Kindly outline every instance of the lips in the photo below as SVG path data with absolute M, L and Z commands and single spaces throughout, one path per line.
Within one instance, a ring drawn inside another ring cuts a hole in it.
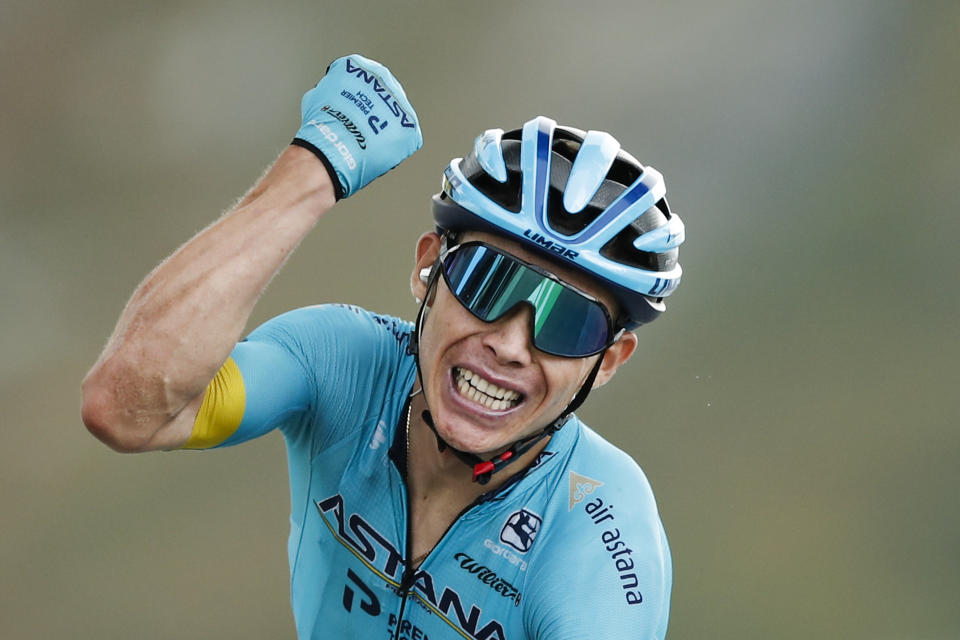
M 511 409 L 521 402 L 522 396 L 519 392 L 499 386 L 484 378 L 474 371 L 461 367 L 454 367 L 453 372 L 455 387 L 461 395 L 492 411 L 503 411 Z

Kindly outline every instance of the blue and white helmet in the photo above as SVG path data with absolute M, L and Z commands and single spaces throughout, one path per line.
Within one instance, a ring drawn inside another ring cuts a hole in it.
M 615 297 L 622 308 L 618 323 L 629 329 L 655 320 L 666 308 L 663 301 L 679 284 L 682 271 L 678 261 L 678 247 L 684 240 L 684 224 L 668 207 L 663 176 L 652 167 L 645 167 L 623 149 L 609 133 L 558 126 L 554 120 L 541 116 L 527 122 L 523 128 L 506 133 L 501 129 L 488 130 L 476 138 L 472 152 L 464 158 L 453 159 L 445 171 L 441 192 L 433 196 L 433 214 L 439 230 L 446 232 L 481 230 L 518 240 L 534 250 L 588 274 Z

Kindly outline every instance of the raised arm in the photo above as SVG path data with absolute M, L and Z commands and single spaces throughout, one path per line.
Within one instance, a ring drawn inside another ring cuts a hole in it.
M 146 277 L 127 304 L 104 351 L 83 381 L 82 419 L 91 432 L 114 449 L 127 452 L 177 448 L 188 439 L 206 387 L 230 353 L 241 334 L 258 297 L 295 248 L 339 197 L 348 197 L 419 149 L 422 140 L 415 114 L 398 82 L 383 65 L 353 54 L 334 62 L 318 85 L 303 96 L 302 125 L 295 140 L 237 206 L 185 244 Z

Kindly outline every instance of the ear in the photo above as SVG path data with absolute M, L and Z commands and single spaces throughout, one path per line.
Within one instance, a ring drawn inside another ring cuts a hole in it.
M 412 294 L 418 300 L 422 300 L 426 294 L 426 281 L 421 278 L 421 272 L 425 269 L 430 269 L 438 256 L 441 248 L 441 237 L 434 232 L 426 232 L 419 237 L 416 247 L 415 264 L 410 281 Z
M 597 388 L 607 383 L 613 376 L 619 367 L 628 361 L 633 354 L 637 346 L 638 342 L 636 335 L 631 331 L 625 331 L 616 342 L 607 349 L 603 356 L 603 360 L 594 382 L 592 388 Z

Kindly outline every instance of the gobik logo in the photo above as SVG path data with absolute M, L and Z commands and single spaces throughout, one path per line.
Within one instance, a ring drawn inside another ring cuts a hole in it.
M 530 549 L 542 523 L 542 518 L 536 514 L 524 508 L 510 515 L 500 533 L 500 541 L 523 553 Z

